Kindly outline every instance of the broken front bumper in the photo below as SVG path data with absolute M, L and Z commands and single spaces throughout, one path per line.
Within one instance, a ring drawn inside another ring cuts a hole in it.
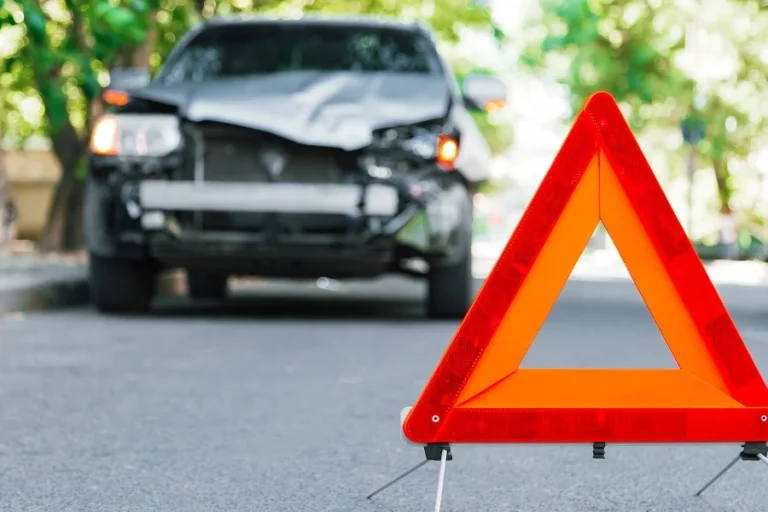
M 388 183 L 351 184 L 237 183 L 144 180 L 139 182 L 125 182 L 121 188 L 120 202 L 135 228 L 117 230 L 120 241 L 144 245 L 151 256 L 169 266 L 213 269 L 217 265 L 233 273 L 293 276 L 312 275 L 373 276 L 392 271 L 402 258 L 442 255 L 451 236 L 452 219 L 460 209 L 449 191 L 431 182 L 423 182 L 404 193 L 403 187 Z M 259 217 L 260 230 L 247 229 L 233 221 L 210 230 L 201 219 L 218 213 L 228 219 Z M 289 230 L 291 223 L 300 229 Z
M 350 184 L 316 184 L 193 182 L 150 180 L 139 183 L 139 199 L 142 206 L 147 210 L 253 212 L 276 213 L 296 213 L 389 216 L 396 214 L 399 206 L 398 190 L 394 187 L 380 184 L 372 184 L 365 186 Z

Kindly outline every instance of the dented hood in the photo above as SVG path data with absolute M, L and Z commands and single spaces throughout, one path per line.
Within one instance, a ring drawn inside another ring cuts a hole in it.
M 449 103 L 449 90 L 445 80 L 442 76 L 393 73 L 319 72 L 288 72 L 260 76 L 165 86 L 156 84 L 130 94 L 135 97 L 176 106 L 181 116 L 193 122 L 206 121 L 221 122 L 266 131 L 303 144 L 343 148 L 349 150 L 358 149 L 370 144 L 373 130 L 386 127 L 416 123 L 446 116 Z

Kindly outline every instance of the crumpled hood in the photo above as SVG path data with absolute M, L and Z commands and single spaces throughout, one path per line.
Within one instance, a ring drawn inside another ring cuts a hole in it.
M 228 123 L 269 132 L 303 144 L 334 147 L 350 150 L 358 149 L 370 144 L 373 129 L 415 123 L 443 117 L 447 114 L 449 91 L 444 78 L 437 76 L 391 73 L 319 72 L 287 72 L 262 76 L 168 86 L 153 85 L 130 94 L 135 97 L 173 105 L 180 109 L 180 114 L 191 121 L 211 121 Z

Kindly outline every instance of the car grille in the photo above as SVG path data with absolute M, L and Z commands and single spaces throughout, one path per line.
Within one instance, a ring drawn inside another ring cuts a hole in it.
M 332 149 L 304 146 L 252 130 L 216 125 L 200 125 L 198 142 L 202 143 L 202 167 L 195 178 L 207 181 L 230 182 L 261 182 L 274 181 L 298 183 L 340 183 L 344 177 L 344 170 L 340 164 L 337 152 Z
M 189 144 L 189 165 L 178 175 L 179 179 L 224 182 L 284 182 L 313 184 L 330 183 L 340 183 L 355 173 L 356 156 L 334 149 L 300 145 L 272 135 L 253 130 L 214 123 L 199 123 L 185 125 L 185 137 Z M 272 216 L 260 213 L 226 212 L 179 212 L 178 218 L 183 228 L 206 231 L 262 232 L 270 226 Z M 311 216 L 297 216 L 294 220 L 282 219 L 279 225 L 272 227 L 280 232 L 291 232 L 297 230 L 307 233 L 329 233 L 346 231 L 347 222 L 342 218 L 315 218 Z

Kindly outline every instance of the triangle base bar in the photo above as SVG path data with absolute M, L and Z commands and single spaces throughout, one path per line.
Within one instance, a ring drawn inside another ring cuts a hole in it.
M 630 444 L 635 443 L 673 444 L 694 443 L 743 443 L 745 439 L 768 439 L 768 408 L 681 409 L 667 408 L 636 409 L 632 408 L 504 409 L 485 408 L 481 409 L 456 408 L 444 419 L 437 433 L 438 438 L 451 439 L 451 443 L 591 443 L 598 442 Z M 420 442 L 417 435 L 407 431 L 409 426 L 417 426 L 423 421 L 433 422 L 435 417 L 412 417 L 410 422 L 405 424 L 406 435 L 415 442 Z

